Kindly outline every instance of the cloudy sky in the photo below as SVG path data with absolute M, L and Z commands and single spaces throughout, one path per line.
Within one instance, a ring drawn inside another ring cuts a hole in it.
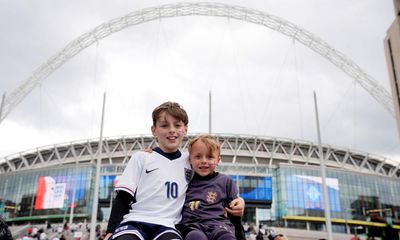
M 126 28 L 90 46 L 71 59 L 47 78 L 22 101 L 0 125 L 0 159 L 7 155 L 46 145 L 99 137 L 100 127 L 102 93 L 107 92 L 104 136 L 150 134 L 151 112 L 154 107 L 167 100 L 177 101 L 187 109 L 190 118 L 189 131 L 195 133 L 208 132 L 208 93 L 212 91 L 213 105 L 212 132 L 289 138 L 317 142 L 313 96 L 313 91 L 317 92 L 323 143 L 400 160 L 400 145 L 394 118 L 363 89 L 339 69 L 310 49 L 278 32 L 262 26 L 227 18 L 193 16 L 157 20 Z M 0 0 L 0 94 L 12 92 L 42 64 L 79 36 L 110 20 L 145 8 L 175 2 L 167 1 L 102 1 Z M 351 59 L 390 92 L 383 45 L 385 34 L 394 18 L 393 3 L 389 0 L 278 0 L 238 1 L 219 1 L 255 9 L 285 19 L 314 34 Z

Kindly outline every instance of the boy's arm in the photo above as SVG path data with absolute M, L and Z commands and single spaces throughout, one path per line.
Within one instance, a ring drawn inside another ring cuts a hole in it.
M 244 227 L 243 229 L 242 222 L 242 218 L 238 216 L 233 216 L 229 214 L 229 219 L 231 223 L 232 223 L 234 227 L 236 240 L 244 240 L 246 239 L 245 234 Z
M 124 191 L 118 191 L 116 197 L 113 202 L 113 205 L 111 210 L 110 217 L 106 231 L 107 235 L 112 234 L 123 219 L 123 216 L 129 213 L 130 206 L 134 201 L 134 200 L 133 196 L 128 193 Z
M 226 208 L 230 220 L 234 227 L 235 231 L 235 236 L 237 240 L 245 240 L 245 234 L 244 229 L 242 225 L 242 217 L 244 213 L 245 202 L 242 198 L 238 197 L 230 202 L 229 204 L 229 208 Z

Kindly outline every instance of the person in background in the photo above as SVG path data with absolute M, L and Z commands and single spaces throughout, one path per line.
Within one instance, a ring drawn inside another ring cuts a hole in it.
M 287 240 L 287 238 L 282 234 L 277 234 L 274 239 L 275 240 Z
M 47 240 L 47 235 L 44 229 L 42 227 L 39 231 L 39 239 L 42 240 Z
M 13 238 L 10 230 L 9 229 L 8 225 L 2 217 L 0 215 L 0 239 L 3 240 L 13 240 Z

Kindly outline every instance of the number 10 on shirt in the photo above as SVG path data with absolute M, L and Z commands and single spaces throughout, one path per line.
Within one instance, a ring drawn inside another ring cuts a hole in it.
M 166 189 L 167 198 L 169 199 L 173 198 L 173 199 L 177 198 L 178 194 L 178 184 L 176 182 L 172 182 L 168 181 L 165 183 Z

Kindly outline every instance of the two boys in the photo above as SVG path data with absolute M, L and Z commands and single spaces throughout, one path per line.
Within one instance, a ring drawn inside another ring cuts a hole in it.
M 113 231 L 112 240 L 133 240 L 154 239 L 161 240 L 182 239 L 175 227 L 181 220 L 181 213 L 185 200 L 186 191 L 192 176 L 192 172 L 186 153 L 181 153 L 178 148 L 183 138 L 187 133 L 188 121 L 187 113 L 179 104 L 172 102 L 166 102 L 157 107 L 152 113 L 153 123 L 151 130 L 158 143 L 158 147 L 154 148 L 152 153 L 138 152 L 133 155 L 123 173 L 116 188 L 118 192 L 114 201 L 107 230 L 107 239 Z M 238 198 L 231 202 L 226 210 L 237 217 L 243 215 L 244 201 Z

